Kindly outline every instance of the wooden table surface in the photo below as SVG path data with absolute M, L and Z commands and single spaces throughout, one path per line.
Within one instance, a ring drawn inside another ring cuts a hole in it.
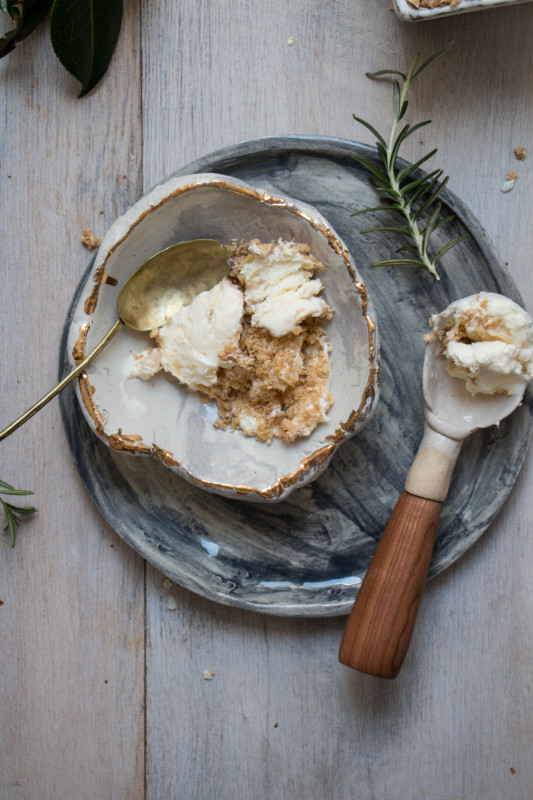
M 22 525 L 14 551 L 2 536 L 0 564 L 0 800 L 420 800 L 530 800 L 533 795 L 533 550 L 528 493 L 533 471 L 530 455 L 499 517 L 470 551 L 428 586 L 407 661 L 395 682 L 371 678 L 339 665 L 336 654 L 346 618 L 290 619 L 269 617 L 215 604 L 177 586 L 163 587 L 163 576 L 128 548 L 98 513 L 73 465 L 56 400 L 0 446 L 0 479 L 34 491 L 39 513 Z M 81 230 L 90 227 L 100 238 L 114 219 L 155 182 L 203 154 L 245 139 L 288 133 L 323 134 L 372 143 L 371 135 L 351 119 L 354 112 L 386 130 L 391 118 L 391 87 L 365 78 L 365 71 L 386 67 L 406 69 L 417 50 L 428 56 L 454 36 L 454 49 L 414 85 L 409 119 L 434 119 L 421 144 L 413 137 L 403 154 L 414 161 L 434 145 L 451 187 L 480 219 L 518 285 L 528 309 L 533 308 L 533 179 L 533 3 L 412 25 L 399 22 L 387 2 L 286 0 L 126 1 L 121 37 L 108 73 L 91 95 L 77 100 L 77 84 L 58 64 L 44 26 L 0 63 L 0 182 L 1 210 L 0 427 L 9 422 L 56 382 L 59 343 L 66 311 L 90 256 L 80 242 Z M 514 189 L 505 195 L 500 187 L 509 169 L 519 173 Z M 516 145 L 530 149 L 525 162 L 514 159 Z M 177 600 L 176 610 L 166 609 L 169 594 Z M 209 682 L 201 677 L 207 668 L 216 674 Z

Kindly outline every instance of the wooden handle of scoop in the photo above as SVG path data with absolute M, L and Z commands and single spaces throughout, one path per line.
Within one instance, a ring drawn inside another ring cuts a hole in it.
M 406 654 L 415 623 L 430 564 L 442 502 L 425 499 L 404 491 L 400 496 L 366 573 L 345 629 L 339 652 L 340 662 L 359 671 L 379 677 L 394 678 L 398 674 Z

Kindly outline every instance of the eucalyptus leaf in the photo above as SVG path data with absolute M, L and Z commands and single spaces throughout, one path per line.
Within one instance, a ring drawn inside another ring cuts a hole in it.
M 54 51 L 62 64 L 81 84 L 80 98 L 86 94 L 97 85 L 107 70 L 119 36 L 123 11 L 123 0 L 54 0 L 50 22 L 50 33 Z

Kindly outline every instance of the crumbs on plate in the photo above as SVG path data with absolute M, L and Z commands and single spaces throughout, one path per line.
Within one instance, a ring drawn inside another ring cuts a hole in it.
M 95 249 L 99 247 L 101 243 L 100 239 L 89 229 L 82 230 L 81 243 L 86 247 L 91 250 Z

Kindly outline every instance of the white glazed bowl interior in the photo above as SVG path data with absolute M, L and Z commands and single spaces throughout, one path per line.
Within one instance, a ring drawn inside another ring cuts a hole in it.
M 108 445 L 119 452 L 154 456 L 186 479 L 210 491 L 242 499 L 278 500 L 321 473 L 338 445 L 366 425 L 377 403 L 379 384 L 379 350 L 374 309 L 344 244 L 316 210 L 298 201 L 263 192 L 227 176 L 208 174 L 171 178 L 140 199 L 110 229 L 98 251 L 91 275 L 86 283 L 69 332 L 69 353 L 87 354 L 117 320 L 116 297 L 123 283 L 150 256 L 173 243 L 198 238 L 213 238 L 225 243 L 256 238 L 266 242 L 279 238 L 308 243 L 313 254 L 327 267 L 320 275 L 325 287 L 323 296 L 334 310 L 333 319 L 326 324 L 330 343 L 332 371 L 330 390 L 334 400 L 328 422 L 319 424 L 312 434 L 289 445 L 275 439 L 269 446 L 240 432 L 215 429 L 216 407 L 178 384 L 173 378 L 161 372 L 148 381 L 127 378 L 132 356 L 150 343 L 149 336 L 124 327 L 91 364 L 76 383 L 76 391 L 84 414 L 92 430 Z

